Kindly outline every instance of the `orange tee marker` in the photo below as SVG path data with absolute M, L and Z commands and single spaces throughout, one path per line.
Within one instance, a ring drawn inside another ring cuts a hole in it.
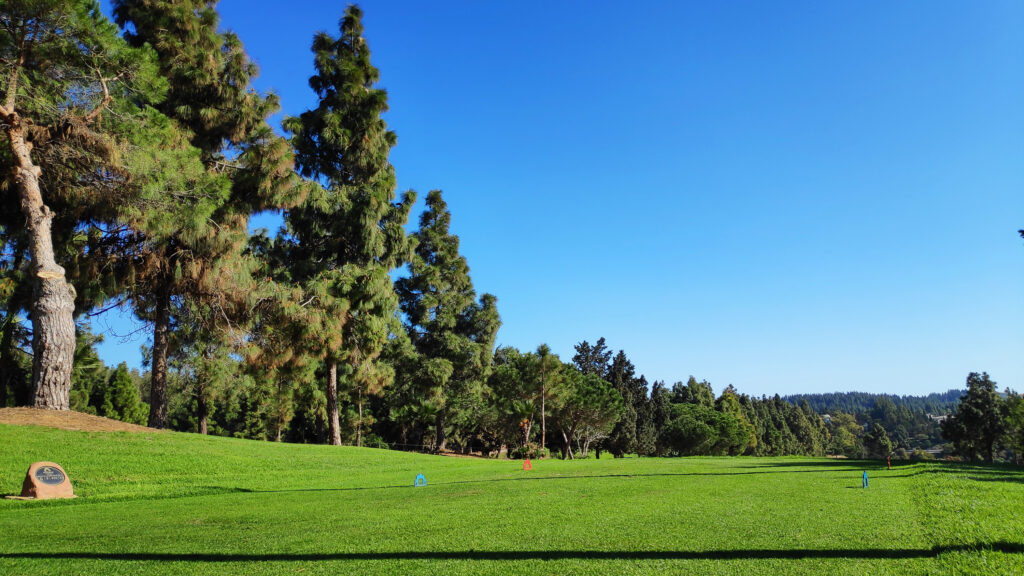
M 524 460 L 523 466 L 523 470 L 532 470 L 532 465 L 531 461 L 528 458 Z

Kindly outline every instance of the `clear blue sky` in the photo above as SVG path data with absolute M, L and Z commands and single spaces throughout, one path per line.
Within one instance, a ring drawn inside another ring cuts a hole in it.
M 497 294 L 503 323 L 498 342 L 529 350 L 544 342 L 568 361 L 577 342 L 605 336 L 613 349 L 623 349 L 649 380 L 681 381 L 692 375 L 754 395 L 858 390 L 918 395 L 962 386 L 969 371 L 987 371 L 1001 385 L 1024 390 L 1024 242 L 1016 233 L 1024 217 L 1024 2 L 477 2 L 458 2 L 362 2 L 366 35 L 392 107 L 386 119 L 399 138 L 391 157 L 402 189 L 443 189 L 478 291 Z M 279 93 L 285 114 L 297 114 L 316 103 L 306 81 L 313 70 L 309 42 L 317 29 L 336 33 L 344 3 L 295 0 L 286 3 L 225 0 L 220 3 L 223 26 L 237 32 L 262 70 L 256 86 Z M 106 361 L 138 364 L 143 335 L 129 341 L 110 336 L 100 352 Z M 130 331 L 125 320 L 99 319 L 94 327 Z M 274 216 L 255 221 L 276 228 Z

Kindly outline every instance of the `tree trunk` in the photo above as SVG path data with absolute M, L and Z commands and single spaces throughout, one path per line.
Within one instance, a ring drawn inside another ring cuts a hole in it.
M 33 327 L 33 404 L 36 408 L 68 410 L 75 345 L 75 329 L 73 318 L 75 290 L 65 279 L 65 270 L 56 263 L 52 242 L 51 225 L 53 214 L 43 202 L 39 186 L 40 168 L 33 163 L 30 154 L 32 146 L 25 139 L 23 120 L 14 110 L 13 94 L 8 94 L 8 106 L 0 109 L 14 164 L 14 180 L 18 191 L 21 210 L 25 218 L 34 278 L 33 300 L 30 314 Z
M 438 414 L 436 422 L 436 439 L 437 451 L 445 451 L 447 439 L 444 432 L 445 416 L 443 409 Z
M 357 438 L 357 447 L 362 447 L 361 438 L 361 431 L 363 420 L 363 413 L 362 390 L 360 385 L 358 388 L 358 399 L 357 403 L 358 407 Z
M 169 343 L 171 298 L 169 284 L 169 280 L 164 279 L 156 294 L 156 306 L 154 322 L 154 336 L 152 352 L 151 375 L 150 413 L 148 423 L 149 427 L 161 429 L 166 427 L 167 422 L 167 359 Z
M 572 452 L 571 443 L 569 438 L 563 429 L 561 432 L 563 439 L 563 450 L 562 459 L 564 460 L 569 459 Z
M 198 430 L 199 434 L 206 435 L 208 434 L 208 414 L 209 410 L 206 398 L 204 387 L 200 386 L 197 402 Z
M 327 410 L 329 434 L 328 444 L 337 446 L 341 444 L 339 424 L 339 416 L 337 398 L 337 364 L 333 361 L 329 363 L 327 389 Z
M 16 299 L 12 297 L 8 303 L 2 336 L 0 336 L 0 408 L 8 405 L 8 394 L 11 395 L 14 405 L 28 405 L 31 401 L 31 382 L 26 379 L 24 374 L 14 358 L 15 354 L 22 351 L 14 345 L 14 333 L 18 323 L 13 320 L 17 312 Z M 18 250 L 11 268 L 15 272 L 21 268 L 23 258 L 22 252 Z
M 545 402 L 546 391 L 544 386 L 542 386 L 541 397 L 541 404 L 542 411 L 541 420 L 542 436 L 540 445 L 541 455 L 546 446 L 546 441 Z

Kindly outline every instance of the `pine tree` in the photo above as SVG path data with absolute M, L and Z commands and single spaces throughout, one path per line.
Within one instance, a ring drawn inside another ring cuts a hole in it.
M 705 379 L 699 382 L 691 375 L 685 385 L 680 382 L 676 382 L 672 387 L 673 403 L 692 403 L 699 404 L 706 407 L 713 407 L 715 402 L 714 394 L 711 385 Z
M 863 445 L 867 456 L 873 458 L 887 458 L 892 453 L 893 445 L 887 433 L 882 425 L 875 421 L 871 426 L 869 431 L 864 434 Z
M 324 184 L 324 189 L 286 214 L 287 233 L 293 244 L 287 247 L 290 278 L 304 289 L 309 304 L 296 321 L 304 323 L 304 342 L 324 358 L 329 443 L 341 444 L 338 410 L 338 382 L 354 393 L 358 400 L 389 383 L 393 375 L 389 367 L 377 360 L 395 326 L 397 299 L 389 273 L 408 257 L 409 247 L 403 230 L 415 196 L 409 192 L 395 204 L 395 175 L 387 156 L 397 139 L 380 116 L 387 110 L 387 92 L 377 87 L 379 72 L 370 62 L 370 52 L 363 36 L 361 9 L 350 5 L 342 19 L 338 39 L 322 32 L 315 36 L 312 47 L 316 72 L 309 83 L 320 99 L 316 108 L 285 120 L 285 128 L 291 132 L 299 173 Z
M 1001 439 L 1005 431 L 1003 400 L 996 389 L 996 383 L 984 372 L 980 374 L 971 372 L 967 378 L 967 393 L 962 397 L 953 414 L 943 422 L 942 431 L 944 436 L 952 442 L 957 453 L 973 461 L 980 458 L 989 462 L 993 461 L 997 442 Z
M 136 424 L 143 424 L 146 420 L 147 407 L 141 401 L 139 392 L 135 385 L 126 365 L 123 361 L 110 375 L 106 382 L 94 390 L 92 395 L 91 404 L 97 408 L 99 415 L 109 418 Z
M 471 416 L 482 404 L 482 387 L 489 373 L 494 342 L 500 322 L 496 309 L 496 298 L 486 293 L 477 301 L 466 259 L 459 254 L 459 238 L 450 233 L 451 216 L 440 190 L 433 190 L 427 196 L 426 209 L 420 217 L 419 230 L 411 236 L 416 247 L 409 263 L 410 276 L 396 280 L 401 308 L 407 319 L 407 331 L 422 363 L 442 363 L 442 366 L 419 370 L 418 379 L 425 396 L 439 399 L 435 427 L 438 450 L 446 447 L 446 428 L 455 418 L 462 424 L 472 424 Z
M 608 434 L 625 409 L 621 396 L 612 385 L 595 374 L 585 374 L 567 364 L 563 369 L 564 376 L 562 398 L 553 412 L 553 418 L 563 439 L 562 459 L 574 459 L 572 442 L 578 442 L 580 455 L 586 457 L 592 443 L 599 440 Z
M 585 374 L 595 374 L 599 376 L 605 376 L 612 355 L 612 351 L 606 348 L 605 337 L 600 337 L 594 345 L 589 344 L 586 340 L 579 343 L 574 346 L 576 353 L 573 358 L 573 362 L 578 369 Z
M 25 281 L 34 285 L 28 308 L 33 327 L 33 370 L 34 405 L 45 408 L 68 409 L 75 341 L 73 316 L 103 294 L 99 287 L 76 304 L 76 289 L 67 281 L 77 276 L 80 263 L 68 253 L 92 253 L 82 247 L 98 239 L 133 185 L 132 160 L 138 156 L 132 137 L 145 130 L 151 115 L 146 106 L 157 98 L 164 84 L 155 74 L 150 51 L 130 49 L 117 35 L 116 27 L 103 17 L 96 2 L 68 0 L 38 1 L 10 0 L 0 8 L 0 66 L 5 97 L 0 107 L 4 144 L 0 159 L 0 171 L 10 175 L 9 186 L 0 187 L 0 228 L 18 244 L 13 249 L 14 260 L 27 258 Z M 9 312 L 23 306 L 10 300 Z
M 715 403 L 716 410 L 731 416 L 736 420 L 744 438 L 744 446 L 743 451 L 748 454 L 752 454 L 757 446 L 757 435 L 754 427 L 747 417 L 742 407 L 741 398 L 734 387 L 731 384 L 725 388 L 720 396 Z
M 72 387 L 70 395 L 70 408 L 76 411 L 95 414 L 98 404 L 92 401 L 95 395 L 96 390 L 103 388 L 109 377 L 109 370 L 99 357 L 95 349 L 95 345 L 104 339 L 101 335 L 92 334 L 87 326 L 78 326 L 76 332 L 76 348 L 74 366 L 72 373 Z
M 259 288 L 250 279 L 255 264 L 241 256 L 248 237 L 247 224 L 250 213 L 284 208 L 298 200 L 304 190 L 293 177 L 291 152 L 285 141 L 273 134 L 265 119 L 279 108 L 276 96 L 259 94 L 251 88 L 251 79 L 258 73 L 236 34 L 217 32 L 219 20 L 213 0 L 117 0 L 113 10 L 118 23 L 126 29 L 125 38 L 135 45 L 149 44 L 156 52 L 161 75 L 168 80 L 169 88 L 158 109 L 174 121 L 197 152 L 205 173 L 194 175 L 188 190 L 153 186 L 143 209 L 134 211 L 128 219 L 145 244 L 133 261 L 133 299 L 137 314 L 153 322 L 152 395 L 149 425 L 160 428 L 166 425 L 168 356 L 172 351 L 172 331 L 186 316 L 174 303 L 186 300 L 204 313 L 188 317 L 202 325 L 189 332 L 208 342 L 225 339 L 215 333 L 245 320 L 251 295 Z
M 621 349 L 610 362 L 604 379 L 611 383 L 622 397 L 625 408 L 624 413 L 605 442 L 607 449 L 616 457 L 621 457 L 626 454 L 633 453 L 637 451 L 637 412 L 634 397 L 635 379 L 635 367 Z
M 487 399 L 494 416 L 495 429 L 494 433 L 499 439 L 499 448 L 504 445 L 509 447 L 508 455 L 519 454 L 528 458 L 534 455 L 531 442 L 533 436 L 535 416 L 539 409 L 535 377 L 537 358 L 533 353 L 524 354 L 511 346 L 502 346 L 496 350 L 493 359 L 493 368 L 489 377 L 486 392 Z M 514 450 L 513 446 L 521 447 Z

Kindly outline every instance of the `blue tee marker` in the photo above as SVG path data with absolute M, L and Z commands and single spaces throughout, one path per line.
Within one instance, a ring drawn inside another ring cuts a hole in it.
M 427 485 L 425 477 L 423 474 L 418 474 L 414 482 L 414 487 L 424 487 Z
M 863 488 L 868 488 L 869 484 L 868 473 L 864 470 L 863 477 Z

